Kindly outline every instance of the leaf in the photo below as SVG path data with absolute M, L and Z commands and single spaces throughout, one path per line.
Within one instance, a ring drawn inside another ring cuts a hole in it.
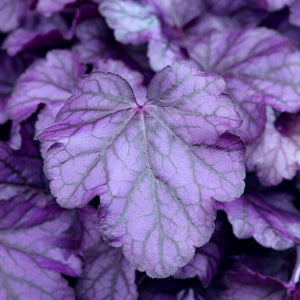
M 5 299 L 74 299 L 74 292 L 68 285 L 67 281 L 61 277 L 60 273 L 72 276 L 78 276 L 81 271 L 81 266 L 80 261 L 69 249 L 69 240 L 66 238 L 65 233 L 71 225 L 72 219 L 70 214 L 60 208 L 56 205 L 52 206 L 48 205 L 49 201 L 49 196 L 41 195 L 39 196 L 35 195 L 29 199 L 19 198 L 15 198 L 10 201 L 3 202 L 0 208 L 0 251 L 1 259 L 0 264 L 1 276 L 0 280 L 1 292 L 1 296 Z M 16 222 L 9 227 L 7 225 L 7 215 L 13 216 Z M 20 205 L 22 209 L 18 210 Z
M 294 206 L 291 198 L 289 195 L 280 193 L 277 194 L 273 193 L 263 194 L 257 193 L 248 193 L 233 202 L 222 204 L 222 208 L 227 214 L 229 220 L 233 227 L 233 231 L 236 236 L 243 239 L 252 237 L 259 243 L 265 247 L 272 248 L 278 250 L 283 250 L 292 247 L 300 241 L 300 214 Z
M 300 1 L 298 0 L 294 0 L 290 6 L 290 23 L 297 26 L 300 26 Z
M 19 79 L 12 95 L 9 100 L 8 107 L 10 118 L 19 122 L 25 120 L 36 111 L 39 104 L 44 103 L 50 107 L 59 104 L 61 108 L 64 103 L 71 94 L 71 90 L 74 83 L 80 76 L 84 74 L 85 67 L 79 60 L 79 55 L 66 50 L 53 50 L 48 52 L 46 58 L 38 60 L 31 66 L 26 71 Z
M 208 72 L 215 72 L 221 74 L 224 78 L 226 82 L 228 90 L 241 105 L 242 109 L 241 111 L 244 122 L 242 126 L 235 131 L 240 135 L 248 142 L 255 140 L 263 130 L 261 126 L 264 115 L 264 110 L 257 109 L 258 119 L 252 119 L 252 114 L 254 107 L 263 103 L 269 105 L 278 110 L 290 112 L 297 112 L 300 108 L 300 101 L 299 78 L 297 75 L 300 70 L 300 52 L 291 42 L 274 31 L 262 28 L 255 29 L 233 30 L 229 30 L 221 32 L 213 32 L 209 35 L 202 38 L 193 48 L 189 49 L 190 55 L 198 64 L 201 69 Z M 251 133 L 247 130 L 252 128 Z
M 116 40 L 123 43 L 140 44 L 148 41 L 151 37 L 156 35 L 160 30 L 159 26 L 159 22 L 153 10 L 148 6 L 143 5 L 137 2 L 132 1 L 110 0 L 105 0 L 100 4 L 99 9 L 100 13 L 104 16 L 109 27 L 113 29 Z
M 162 18 L 164 22 L 171 26 L 178 27 L 176 28 L 181 28 L 185 25 L 190 22 L 201 14 L 204 10 L 204 5 L 203 1 L 191 0 L 182 1 L 178 0 L 144 0 L 144 2 L 151 6 L 156 10 L 158 15 Z
M 238 138 L 225 132 L 240 125 L 239 117 L 230 98 L 222 92 L 225 87 L 222 79 L 215 75 L 201 73 L 184 65 L 179 64 L 164 69 L 153 78 L 147 92 L 147 102 L 143 99 L 136 99 L 128 83 L 120 76 L 109 73 L 95 72 L 79 81 L 69 99 L 57 117 L 57 124 L 47 129 L 37 137 L 42 141 L 50 141 L 57 142 L 48 151 L 44 166 L 47 177 L 51 180 L 51 190 L 60 205 L 67 207 L 83 206 L 95 196 L 101 194 L 99 225 L 103 236 L 114 246 L 123 246 L 124 256 L 141 271 L 146 270 L 150 276 L 165 277 L 175 272 L 177 268 L 187 263 L 194 253 L 193 247 L 206 244 L 213 230 L 214 211 L 213 198 L 222 201 L 229 201 L 242 194 L 244 187 L 243 145 Z
M 8 119 L 7 102 L 14 88 L 14 86 L 18 78 L 24 70 L 25 67 L 22 58 L 18 57 L 13 57 L 15 58 L 10 57 L 3 52 L 0 52 L 0 124 L 5 123 Z
M 288 299 L 286 291 L 283 283 L 277 279 L 268 277 L 255 272 L 250 269 L 242 265 L 227 273 L 226 283 L 227 289 L 222 296 L 221 300 L 239 300 L 243 299 L 247 295 L 247 300 L 262 300 L 266 299 L 273 300 L 279 300 Z
M 60 12 L 63 8 L 69 4 L 73 3 L 77 0 L 38 0 L 37 7 L 36 5 L 36 10 L 43 14 L 47 17 L 51 16 L 54 13 Z
M 22 0 L 2 0 L 0 4 L 0 17 L 1 21 L 0 26 L 0 31 L 6 33 L 15 29 L 18 27 L 20 19 L 24 16 L 24 13 L 26 9 L 26 2 Z
M 141 94 L 137 96 L 141 97 L 145 97 L 145 89 L 143 85 L 144 78 L 143 77 L 139 72 L 133 70 L 127 66 L 126 66 L 124 62 L 120 60 L 107 59 L 107 60 L 100 59 L 95 63 L 94 67 L 94 71 L 110 72 L 111 73 L 117 74 L 126 79 L 131 86 L 133 90 L 139 94 Z
M 267 185 L 277 185 L 284 179 L 292 179 L 295 175 L 300 166 L 300 117 L 295 114 L 289 114 L 285 113 L 280 116 L 276 120 L 274 111 L 270 108 L 268 108 L 267 115 L 267 122 L 265 130 L 260 138 L 247 146 L 246 159 L 247 170 L 252 171 L 256 170 L 257 175 L 262 184 Z
M 153 70 L 158 71 L 162 70 L 164 67 L 173 63 L 176 61 L 181 61 L 183 60 L 183 56 L 181 53 L 179 46 L 174 43 L 169 42 L 163 35 L 159 34 L 154 38 L 149 41 L 147 53 L 151 67 Z
M 283 8 L 285 6 L 291 4 L 293 0 L 251 0 L 261 7 L 267 10 L 272 11 L 278 10 Z
M 24 123 L 20 132 L 22 139 L 22 147 L 18 150 L 12 150 L 7 143 L 0 141 L 0 200 L 8 200 L 15 196 L 20 195 L 27 197 L 35 193 L 45 191 L 46 186 L 42 166 L 43 163 L 40 157 L 39 150 L 37 143 L 32 141 L 33 129 L 30 123 Z
M 220 1 L 216 0 L 205 0 L 205 1 L 207 8 L 215 14 L 220 15 L 231 15 L 235 12 L 244 8 L 247 7 L 248 3 L 242 0 L 231 1 L 229 0 Z
M 82 22 L 76 26 L 75 34 L 80 42 L 74 46 L 74 49 L 80 52 L 81 57 L 81 61 L 85 63 L 94 63 L 101 59 L 110 58 L 114 52 L 113 47 L 109 47 L 106 41 L 108 40 L 108 28 L 105 23 L 103 19 L 95 18 L 96 19 L 86 20 Z
M 24 50 L 29 49 L 55 45 L 57 43 L 62 43 L 65 33 L 67 36 L 67 27 L 66 23 L 63 18 L 58 15 L 54 15 L 50 18 L 46 18 L 40 15 L 33 13 L 28 13 L 24 21 L 22 22 L 24 26 L 17 29 L 8 35 L 5 39 L 1 47 L 6 50 L 9 55 L 13 56 Z
M 96 210 L 85 206 L 85 208 L 79 211 L 79 217 L 84 228 L 82 247 L 83 251 L 82 255 L 83 259 L 83 272 L 82 276 L 78 281 L 76 285 L 77 296 L 79 300 L 100 299 L 129 299 L 127 300 L 137 299 L 137 289 L 135 283 L 135 270 L 123 256 L 120 249 L 113 248 L 107 245 L 100 239 L 100 235 L 96 228 Z

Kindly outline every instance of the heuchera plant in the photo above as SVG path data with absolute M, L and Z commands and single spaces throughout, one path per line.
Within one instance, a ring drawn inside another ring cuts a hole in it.
M 300 0 L 256 0 L 221 1 L 211 0 L 54 0 L 2 0 L 0 4 L 0 226 L 0 300 L 30 299 L 129 300 L 142 299 L 219 300 L 300 300 L 300 115 Z

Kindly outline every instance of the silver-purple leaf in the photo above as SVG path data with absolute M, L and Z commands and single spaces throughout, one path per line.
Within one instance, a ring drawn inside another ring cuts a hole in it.
M 0 253 L 1 257 L 0 266 L 1 271 L 0 284 L 1 288 L 0 297 L 4 299 L 70 299 L 74 299 L 74 291 L 68 285 L 67 281 L 61 277 L 61 273 L 71 276 L 78 276 L 81 271 L 81 263 L 78 257 L 69 250 L 69 240 L 65 234 L 72 224 L 72 217 L 68 212 L 63 210 L 56 205 L 50 206 L 45 204 L 54 199 L 42 194 L 33 196 L 29 199 L 19 198 L 17 197 L 1 205 L 0 213 L 1 217 L 0 222 Z M 7 215 L 13 217 L 10 221 L 15 220 L 16 224 L 11 223 L 9 228 L 7 222 L 8 220 Z M 19 209 L 19 205 L 27 210 Z
M 96 63 L 100 59 L 111 58 L 113 50 L 109 47 L 106 42 L 107 32 L 107 27 L 103 19 L 99 18 L 96 18 L 91 20 L 86 20 L 82 22 L 76 26 L 75 34 L 77 38 L 78 38 L 80 42 L 74 46 L 74 49 L 79 51 L 81 56 L 81 61 L 88 63 Z
M 277 185 L 284 179 L 292 179 L 295 175 L 300 166 L 300 117 L 296 114 L 290 114 L 284 113 L 276 119 L 275 112 L 270 106 L 267 111 L 267 120 L 266 127 L 261 137 L 255 141 L 247 145 L 246 160 L 246 166 L 249 171 L 256 171 L 258 177 L 262 184 L 267 185 Z
M 14 91 L 8 103 L 8 109 L 10 116 L 10 118 L 19 122 L 25 120 L 36 111 L 39 104 L 43 103 L 50 107 L 59 104 L 61 107 L 71 94 L 71 90 L 74 83 L 80 76 L 84 74 L 85 66 L 80 62 L 78 53 L 65 50 L 54 50 L 48 52 L 46 58 L 37 61 L 27 69 L 25 73 L 19 78 Z
M 24 50 L 33 48 L 37 47 L 55 45 L 55 43 L 60 42 L 63 40 L 65 34 L 67 35 L 68 28 L 65 21 L 62 17 L 58 15 L 54 15 L 50 18 L 46 18 L 41 15 L 34 13 L 28 13 L 22 27 L 17 28 L 17 29 L 9 34 L 5 39 L 1 47 L 6 50 L 9 55 L 13 56 Z
M 148 5 L 153 7 L 157 12 L 158 15 L 169 25 L 178 28 L 182 28 L 188 23 L 200 15 L 204 10 L 204 4 L 202 0 L 188 0 L 184 1 L 178 0 L 142 0 L 141 2 L 147 3 Z
M 19 24 L 20 20 L 24 15 L 26 11 L 26 1 L 22 0 L 2 0 L 0 3 L 0 31 L 5 33 L 13 30 L 17 28 Z
M 54 13 L 60 12 L 63 8 L 69 4 L 73 3 L 77 0 L 38 0 L 37 7 L 36 5 L 36 10 L 48 17 L 52 15 Z
M 298 0 L 294 0 L 290 6 L 290 21 L 292 24 L 300 27 L 300 1 Z
M 240 126 L 240 119 L 230 98 L 222 92 L 225 88 L 224 81 L 218 76 L 199 72 L 182 64 L 177 64 L 161 71 L 152 80 L 147 93 L 147 100 L 135 97 L 128 83 L 120 76 L 109 73 L 95 72 L 79 81 L 71 96 L 58 115 L 57 124 L 47 129 L 39 135 L 39 140 L 57 142 L 48 151 L 45 161 L 45 171 L 50 181 L 51 190 L 60 205 L 67 207 L 83 206 L 95 196 L 101 194 L 99 225 L 104 238 L 114 246 L 123 246 L 124 255 L 134 266 L 152 276 L 165 277 L 175 272 L 177 268 L 186 264 L 194 254 L 194 246 L 201 246 L 207 242 L 214 228 L 213 221 L 215 217 L 213 198 L 222 201 L 230 201 L 242 194 L 244 187 L 243 145 L 238 138 L 225 132 Z
M 263 131 L 264 110 L 261 110 L 259 106 L 262 103 L 270 105 L 276 109 L 291 112 L 297 112 L 300 108 L 300 81 L 297 75 L 300 70 L 300 52 L 291 41 L 283 37 L 274 31 L 263 28 L 254 28 L 256 29 L 234 30 L 229 30 L 221 32 L 215 32 L 202 38 L 193 48 L 189 49 L 191 57 L 198 63 L 200 68 L 208 72 L 215 72 L 221 74 L 224 78 L 226 82 L 228 90 L 241 105 L 241 115 L 244 122 L 242 126 L 235 131 L 247 141 L 251 141 L 258 137 Z M 254 120 L 253 113 L 256 109 L 256 116 Z
M 283 250 L 292 247 L 300 242 L 300 214 L 294 206 L 290 195 L 280 193 L 276 194 L 275 193 L 261 194 L 260 193 L 254 194 L 249 193 L 230 203 L 224 203 L 220 205 L 227 214 L 229 220 L 233 227 L 233 231 L 236 236 L 243 239 L 252 237 L 259 243 L 265 247 L 272 248 L 278 250 Z
M 157 18 L 153 9 L 149 6 L 143 5 L 137 2 L 133 1 L 109 0 L 104 0 L 99 7 L 100 12 L 105 18 L 110 28 L 114 29 L 114 33 L 116 40 L 123 43 L 140 44 L 149 41 L 151 37 L 155 36 L 160 30 L 159 22 Z

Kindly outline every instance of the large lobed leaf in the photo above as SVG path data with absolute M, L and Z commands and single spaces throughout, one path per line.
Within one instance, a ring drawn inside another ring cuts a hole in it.
M 244 123 L 236 132 L 240 135 L 248 142 L 252 141 L 258 137 L 263 132 L 265 121 L 265 114 L 264 105 L 267 104 L 279 110 L 291 112 L 297 112 L 300 107 L 300 101 L 299 78 L 297 75 L 300 69 L 299 58 L 300 60 L 300 52 L 291 42 L 274 31 L 263 28 L 254 28 L 256 29 L 228 30 L 221 32 L 215 32 L 200 39 L 193 48 L 189 49 L 189 53 L 202 70 L 219 73 L 224 77 L 229 91 L 240 104 L 240 110 Z
M 95 72 L 79 81 L 71 96 L 57 117 L 57 124 L 47 129 L 39 135 L 39 140 L 57 142 L 48 151 L 45 162 L 45 171 L 51 182 L 51 189 L 59 204 L 65 207 L 83 206 L 97 194 L 101 194 L 99 225 L 103 236 L 114 246 L 122 246 L 126 258 L 140 270 L 146 270 L 150 276 L 165 277 L 175 272 L 177 268 L 187 263 L 194 253 L 194 246 L 201 246 L 207 242 L 214 228 L 213 221 L 215 217 L 213 198 L 222 201 L 230 201 L 235 197 L 240 196 L 244 188 L 243 146 L 238 138 L 225 132 L 240 125 L 240 119 L 230 98 L 223 93 L 225 87 L 222 79 L 215 75 L 206 74 L 180 64 L 165 68 L 154 77 L 148 89 L 147 99 L 136 99 L 127 81 L 115 74 Z

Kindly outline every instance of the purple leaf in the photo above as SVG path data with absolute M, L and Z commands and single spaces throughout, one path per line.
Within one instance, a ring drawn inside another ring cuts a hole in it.
M 151 67 L 153 70 L 158 71 L 162 70 L 164 67 L 173 63 L 177 60 L 177 61 L 181 60 L 181 62 L 184 58 L 178 45 L 174 43 L 170 43 L 163 35 L 159 34 L 156 37 L 150 40 L 148 46 L 147 56 L 148 56 Z
M 234 234 L 239 238 L 248 238 L 252 237 L 259 243 L 265 247 L 272 248 L 278 250 L 283 250 L 291 247 L 300 242 L 300 214 L 294 206 L 291 197 L 286 194 L 277 194 L 273 193 L 263 194 L 259 194 L 249 193 L 230 203 L 224 203 L 221 207 L 227 214 L 229 220 L 233 227 Z
M 204 4 L 202 0 L 188 0 L 184 1 L 176 0 L 142 0 L 142 2 L 147 3 L 155 9 L 160 16 L 169 26 L 173 26 L 177 28 L 181 28 L 188 23 L 200 15 L 204 10 Z
M 117 41 L 124 43 L 139 44 L 149 41 L 152 36 L 156 36 L 160 32 L 159 23 L 154 11 L 148 6 L 146 6 L 134 1 L 108 0 L 104 0 L 99 7 L 100 12 L 105 18 L 110 28 L 114 30 L 115 37 Z
M 13 56 L 24 50 L 46 46 L 52 46 L 63 41 L 63 37 L 67 32 L 68 28 L 63 18 L 58 15 L 54 15 L 50 18 L 46 18 L 40 15 L 35 14 L 31 14 L 27 16 L 25 22 L 24 27 L 19 28 L 14 31 L 8 35 L 4 41 L 2 47 L 4 49 L 8 52 L 9 55 Z
M 284 179 L 292 179 L 295 175 L 300 165 L 300 117 L 295 114 L 282 113 L 276 120 L 275 113 L 271 108 L 268 108 L 267 115 L 268 118 L 265 130 L 260 138 L 256 141 L 247 145 L 246 164 L 248 170 L 252 171 L 256 170 L 257 175 L 262 184 L 267 185 L 277 185 Z
M 12 58 L 8 56 L 2 52 L 0 52 L 0 124 L 4 123 L 8 120 L 7 103 L 8 99 L 10 96 L 16 82 L 18 78 L 23 71 L 25 67 L 23 62 L 20 57 Z
M 48 17 L 52 15 L 54 13 L 60 12 L 64 7 L 71 3 L 73 3 L 78 0 L 38 0 L 37 7 L 36 5 L 36 10 Z
M 290 21 L 292 24 L 300 27 L 300 1 L 298 0 L 294 0 L 291 5 L 290 8 Z
M 10 114 L 10 118 L 17 121 L 22 121 L 27 119 L 31 114 L 35 112 L 40 103 L 44 103 L 50 107 L 60 105 L 60 108 L 71 94 L 71 90 L 74 83 L 80 76 L 84 74 L 85 66 L 80 62 L 78 53 L 73 53 L 67 50 L 53 50 L 48 52 L 46 58 L 38 60 L 30 67 L 26 71 L 19 79 L 8 104 L 8 110 Z
M 77 26 L 75 32 L 76 36 L 81 42 L 73 47 L 80 52 L 81 57 L 81 61 L 88 63 L 96 63 L 100 59 L 109 58 L 112 56 L 113 50 L 107 45 L 106 41 L 108 37 L 107 28 L 103 19 L 95 18 L 96 19 L 88 20 L 84 21 Z
M 7 200 L 17 195 L 22 195 L 27 197 L 37 192 L 43 192 L 46 188 L 44 176 L 42 168 L 42 160 L 40 159 L 39 150 L 37 144 L 32 141 L 33 129 L 30 124 L 25 124 L 22 128 L 20 133 L 22 138 L 22 145 L 21 149 L 16 151 L 11 149 L 6 143 L 0 141 L 0 200 Z
M 293 0 L 251 0 L 255 3 L 261 7 L 267 10 L 272 11 L 281 9 L 285 6 L 291 4 Z
M 215 0 L 205 0 L 205 2 L 207 6 L 208 9 L 215 14 L 220 15 L 229 15 L 233 13 L 238 10 L 239 10 L 247 6 L 247 2 L 243 0 L 238 0 L 234 1 L 226 0 L 221 1 Z
M 117 74 L 127 80 L 128 82 L 131 86 L 134 91 L 139 90 L 143 88 L 143 83 L 144 79 L 142 75 L 138 72 L 131 69 L 125 65 L 125 63 L 119 60 L 108 59 L 108 60 L 98 60 L 94 67 L 94 71 L 110 72 L 111 73 Z
M 258 137 L 263 131 L 264 111 L 262 103 L 270 105 L 277 109 L 290 112 L 297 112 L 300 108 L 300 95 L 298 75 L 300 68 L 300 53 L 288 39 L 282 37 L 274 31 L 262 28 L 257 29 L 237 30 L 230 30 L 223 32 L 214 32 L 210 35 L 206 36 L 189 50 L 191 57 L 198 63 L 200 68 L 208 72 L 215 72 L 221 74 L 224 78 L 227 84 L 228 90 L 241 105 L 241 114 L 244 121 L 243 125 L 235 131 L 247 141 L 251 141 Z
M 101 194 L 99 225 L 103 236 L 114 246 L 122 246 L 126 258 L 141 271 L 146 270 L 149 275 L 163 277 L 170 275 L 190 260 L 194 253 L 194 246 L 201 246 L 207 242 L 213 230 L 213 221 L 215 217 L 212 198 L 222 201 L 230 201 L 235 197 L 240 196 L 244 188 L 243 146 L 239 138 L 224 132 L 240 126 L 240 119 L 230 98 L 222 92 L 225 88 L 224 81 L 218 76 L 199 72 L 181 64 L 177 64 L 163 70 L 153 78 L 147 93 L 147 101 L 135 97 L 129 85 L 122 77 L 109 73 L 95 72 L 79 81 L 71 96 L 58 115 L 57 124 L 47 129 L 38 136 L 39 140 L 57 142 L 48 150 L 45 162 L 45 170 L 51 182 L 51 189 L 59 204 L 65 207 L 83 206 L 97 194 Z
M 26 2 L 27 1 L 21 0 L 2 0 L 0 3 L 0 31 L 5 33 L 13 30 L 17 28 L 19 24 L 20 19 L 25 15 L 27 7 Z
M 65 233 L 71 225 L 72 221 L 71 215 L 56 205 L 52 206 L 46 205 L 50 197 L 41 195 L 42 196 L 34 196 L 27 200 L 20 198 L 15 198 L 10 201 L 2 203 L 0 211 L 0 232 L 0 247 L 1 259 L 0 263 L 1 275 L 0 283 L 1 285 L 1 297 L 4 299 L 14 299 L 18 298 L 27 299 L 74 299 L 74 292 L 68 285 L 67 281 L 61 277 L 60 273 L 72 276 L 78 276 L 81 271 L 81 266 L 80 261 L 68 248 L 69 241 L 66 238 Z M 16 220 L 16 224 L 7 227 L 8 216 L 12 217 L 10 221 Z
M 274 300 L 279 300 L 288 299 L 285 288 L 282 282 L 274 278 L 267 277 L 255 272 L 248 268 L 244 266 L 240 266 L 233 271 L 228 272 L 226 280 L 227 289 L 224 293 L 221 298 L 223 300 L 239 300 L 244 299 L 246 294 L 248 300 L 263 300 L 267 299 Z
M 110 247 L 100 240 L 100 235 L 96 228 L 96 212 L 93 208 L 86 207 L 79 212 L 79 217 L 84 228 L 83 243 L 82 241 L 83 272 L 82 276 L 78 281 L 76 287 L 77 295 L 81 300 L 98 299 L 106 299 L 110 298 L 115 299 L 129 299 L 127 300 L 137 299 L 137 290 L 135 284 L 135 270 L 124 258 L 120 249 Z

